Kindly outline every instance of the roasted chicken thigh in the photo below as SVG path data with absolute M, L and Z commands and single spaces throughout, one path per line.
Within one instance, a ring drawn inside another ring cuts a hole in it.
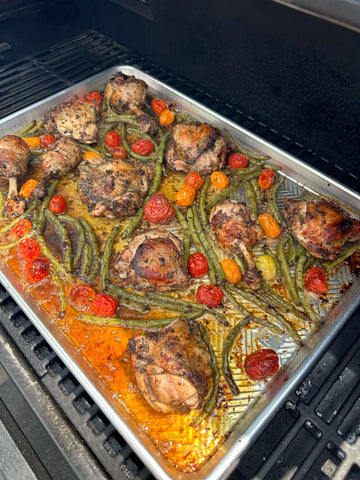
M 289 230 L 296 240 L 301 244 L 315 257 L 326 260 L 334 260 L 346 242 L 353 242 L 360 239 L 360 220 L 349 214 L 346 210 L 335 203 L 322 199 L 315 201 L 305 201 L 294 199 L 287 199 L 284 203 L 283 215 L 287 222 Z
M 145 334 L 138 334 L 129 340 L 129 349 L 139 391 L 144 398 L 156 411 L 161 412 L 181 411 L 186 412 L 190 410 L 201 408 L 211 386 L 211 379 L 213 372 L 210 355 L 207 346 L 202 338 L 198 324 L 191 320 L 178 319 L 161 331 L 149 332 Z
M 138 290 L 148 290 L 167 291 L 184 288 L 188 285 L 188 276 L 185 267 L 183 256 L 182 245 L 178 238 L 165 229 L 158 228 L 139 235 L 134 238 L 121 253 L 116 256 L 113 267 L 115 274 L 119 279 L 123 285 L 131 285 Z

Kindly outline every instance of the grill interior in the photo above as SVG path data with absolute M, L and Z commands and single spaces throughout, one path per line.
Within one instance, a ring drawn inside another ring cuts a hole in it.
M 230 478 L 238 480 L 261 478 L 268 480 L 284 478 L 301 479 L 360 478 L 360 346 L 360 310 L 358 309 L 334 342 L 282 406 L 269 425 L 246 453 Z M 195 84 L 173 74 L 94 30 L 90 30 L 67 41 L 34 55 L 25 57 L 0 69 L 0 110 L 3 117 L 113 65 L 127 64 L 135 66 L 193 98 L 328 174 L 354 190 L 360 191 L 359 168 L 344 159 L 335 162 L 309 149 L 265 124 L 199 87 Z M 106 477 L 114 479 L 145 479 L 153 477 L 94 402 L 11 298 L 2 286 L 0 293 L 2 335 L 8 335 L 21 352 L 44 388 L 44 395 L 48 394 L 66 415 L 69 430 L 75 430 L 96 460 Z M 63 473 L 51 470 L 51 478 L 65 478 Z M 65 452 L 64 456 L 71 463 L 70 455 Z

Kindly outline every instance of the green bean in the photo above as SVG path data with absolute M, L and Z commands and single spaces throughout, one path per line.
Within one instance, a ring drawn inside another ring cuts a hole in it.
M 42 148 L 35 148 L 37 149 L 33 148 L 35 149 L 31 149 L 31 155 L 35 157 L 35 156 L 39 156 L 43 154 L 46 151 Z
M 142 155 L 138 154 L 132 150 L 132 149 L 129 145 L 126 139 L 126 132 L 125 123 L 121 123 L 119 128 L 123 146 L 129 155 L 137 160 L 142 161 L 154 161 L 156 160 L 157 152 L 154 153 L 147 156 Z M 154 144 L 154 142 L 152 139 L 152 143 Z
M 242 274 L 243 276 L 244 274 L 246 269 L 244 263 L 243 258 L 238 255 L 237 253 L 233 253 L 232 255 L 235 262 L 239 267 Z
M 85 144 L 81 143 L 79 143 L 83 151 L 90 151 L 98 154 L 102 157 L 104 156 L 103 152 L 100 151 L 100 150 L 90 146 L 90 145 Z
M 35 232 L 31 231 L 23 235 L 19 238 L 13 241 L 6 244 L 0 245 L 0 251 L 6 250 L 14 247 L 18 245 L 22 240 L 32 236 L 34 233 Z
M 235 309 L 237 312 L 243 315 L 248 315 L 248 311 L 242 306 L 226 288 L 222 288 L 222 289 L 224 296 L 228 301 Z
M 13 228 L 19 221 L 28 217 L 35 209 L 37 205 L 37 203 L 33 202 L 26 211 L 11 221 L 11 222 L 0 228 L 0 233 L 4 233 Z
M 142 301 L 131 299 L 129 295 L 130 292 L 126 292 L 125 289 L 126 294 L 124 294 L 124 290 L 111 283 L 108 283 L 103 290 L 104 293 L 108 293 L 119 300 L 120 302 L 128 308 L 145 313 L 150 310 L 149 305 L 143 300 Z M 139 298 L 144 300 L 144 296 Z
M 352 255 L 356 252 L 360 251 L 360 242 L 358 242 L 343 250 L 338 256 L 335 260 L 322 262 L 324 267 L 325 267 L 326 272 L 329 272 L 334 268 L 340 263 Z
M 284 246 L 287 241 L 287 237 L 282 237 L 278 245 L 277 250 L 277 254 L 280 262 L 282 274 L 283 281 L 288 294 L 291 299 L 295 304 L 299 304 L 299 299 L 294 283 L 293 279 L 291 276 L 289 266 L 287 262 L 284 250 Z
M 286 236 L 288 245 L 288 249 L 286 257 L 287 261 L 290 266 L 294 264 L 296 259 L 297 254 L 295 246 L 294 240 L 291 234 L 287 234 Z
M 40 131 L 43 127 L 43 122 L 41 121 L 37 122 L 35 122 L 35 124 L 31 129 L 27 131 L 27 136 L 34 136 L 40 132 Z
M 73 217 L 69 215 L 61 214 L 63 215 L 58 215 L 59 220 L 63 222 L 69 222 L 75 229 L 77 233 L 78 238 L 77 242 L 78 242 L 76 254 L 74 256 L 74 264 L 75 266 L 78 262 L 81 256 L 81 254 L 85 244 L 85 231 L 81 223 L 78 219 Z
M 74 284 L 76 281 L 73 276 L 69 275 L 65 268 L 64 267 L 51 252 L 47 245 L 47 244 L 42 234 L 37 233 L 36 238 L 41 247 L 43 255 L 48 258 L 54 266 L 56 268 L 57 272 L 60 272 L 63 277 L 70 283 Z
M 45 213 L 46 218 L 51 222 L 54 228 L 57 232 L 61 239 L 61 244 L 63 252 L 64 258 L 64 265 L 67 272 L 70 273 L 73 268 L 72 247 L 70 238 L 67 230 L 64 226 L 52 211 L 46 208 Z
M 83 218 L 79 216 L 79 220 L 86 234 L 91 248 L 92 254 L 92 267 L 87 280 L 90 282 L 94 281 L 97 276 L 99 272 L 100 266 L 100 258 L 99 260 L 100 253 L 99 248 L 95 234 L 90 224 Z
M 251 183 L 247 182 L 245 186 L 246 195 L 249 201 L 250 205 L 250 212 L 257 216 L 258 214 L 257 199 L 255 191 Z
M 51 199 L 54 194 L 55 191 L 59 182 L 59 180 L 55 179 L 50 185 L 47 190 L 47 194 L 43 199 L 40 211 L 37 228 L 38 231 L 41 235 L 45 230 L 46 226 L 46 222 L 45 211 L 48 207 Z
M 159 147 L 156 142 L 155 142 L 153 137 L 145 132 L 143 132 L 139 129 L 129 127 L 128 130 L 129 133 L 132 133 L 143 138 L 143 139 L 151 141 L 154 146 L 155 153 L 156 152 L 158 152 L 159 148 Z
M 177 218 L 180 224 L 183 231 L 183 235 L 184 257 L 184 262 L 186 266 L 187 266 L 190 253 L 190 236 L 187 223 L 185 218 L 183 214 L 181 212 L 177 205 L 175 205 L 175 209 Z
M 35 121 L 33 121 L 31 122 L 20 130 L 13 135 L 15 135 L 20 137 L 24 137 L 36 124 L 37 122 Z
M 208 226 L 208 219 L 206 211 L 206 198 L 211 181 L 210 182 L 210 177 L 206 177 L 204 184 L 200 192 L 199 204 L 200 216 L 202 222 L 205 228 L 209 227 Z
M 119 114 L 113 113 L 115 114 L 110 113 L 112 114 L 106 117 L 102 120 L 105 123 L 121 123 L 119 122 L 129 123 L 135 125 L 139 125 L 139 122 L 135 119 L 137 119 L 137 115 L 133 114 Z M 109 105 L 109 111 L 111 110 Z
M 230 367 L 229 362 L 229 357 L 231 353 L 234 344 L 237 338 L 241 331 L 247 324 L 251 320 L 251 314 L 236 323 L 234 327 L 230 330 L 225 339 L 224 344 L 222 351 L 222 370 L 224 378 L 229 388 L 232 395 L 237 395 L 240 393 L 238 388 L 233 378 Z
M 263 327 L 266 328 L 275 334 L 279 334 L 280 335 L 284 333 L 284 330 L 280 328 L 280 327 L 269 321 L 265 318 L 261 317 L 255 317 L 255 315 L 252 319 L 252 323 L 254 323 L 258 324 Z
M 102 110 L 103 112 L 107 112 L 109 108 L 109 104 L 108 99 L 105 95 L 103 95 L 102 104 Z
M 107 239 L 104 249 L 102 259 L 100 274 L 101 287 L 104 291 L 108 282 L 110 278 L 109 268 L 110 270 L 110 262 L 112 251 L 113 244 L 119 231 L 120 225 L 113 227 Z
M 228 172 L 228 176 L 231 177 L 235 177 L 239 180 L 241 177 L 248 176 L 248 175 L 258 171 L 259 170 L 259 166 L 257 165 L 253 166 L 249 166 L 245 168 L 240 168 L 232 169 Z
M 263 199 L 263 193 L 259 187 L 257 178 L 253 178 L 250 182 L 253 188 L 257 199 L 259 203 L 261 203 Z
M 236 145 L 236 150 L 240 153 L 256 160 L 268 160 L 270 157 L 267 155 L 256 154 L 253 152 L 247 149 L 243 146 L 237 143 L 230 133 L 227 129 L 224 129 L 224 134 L 228 141 L 228 142 L 232 143 Z
M 274 183 L 272 187 L 267 191 L 267 195 L 268 207 L 269 212 L 279 224 L 280 226 L 282 222 L 282 216 L 277 206 L 276 201 L 276 194 L 278 190 L 283 183 L 285 179 L 285 178 L 282 174 Z
M 65 292 L 61 281 L 56 271 L 53 267 L 51 267 L 52 277 L 53 282 L 56 284 L 59 290 L 60 307 L 61 309 L 60 316 L 63 316 L 66 311 L 67 307 L 67 300 Z
M 294 305 L 275 291 L 267 282 L 263 280 L 261 284 L 262 292 L 266 300 L 267 300 L 277 308 L 283 313 L 291 313 L 299 319 L 303 321 L 309 321 L 308 316 L 301 311 L 297 309 Z
M 91 246 L 87 243 L 85 243 L 82 253 L 82 261 L 79 273 L 80 278 L 85 279 L 86 279 L 90 271 L 92 263 L 92 251 Z
M 176 114 L 176 119 L 181 121 L 185 121 L 187 123 L 191 123 L 195 122 L 195 118 L 190 115 L 186 113 L 181 111 L 177 111 Z
M 320 325 L 321 321 L 316 314 L 313 309 L 304 291 L 303 273 L 304 269 L 304 265 L 307 259 L 306 255 L 299 258 L 296 269 L 296 285 L 299 298 L 304 310 L 310 318 L 315 325 Z
M 220 380 L 220 373 L 215 353 L 212 347 L 209 335 L 206 329 L 200 321 L 199 325 L 201 334 L 205 342 L 208 347 L 210 355 L 213 368 L 213 389 L 212 393 L 210 397 L 206 403 L 203 410 L 201 414 L 194 418 L 191 423 L 191 426 L 196 427 L 200 425 L 211 413 L 215 409 L 217 401 L 218 392 Z

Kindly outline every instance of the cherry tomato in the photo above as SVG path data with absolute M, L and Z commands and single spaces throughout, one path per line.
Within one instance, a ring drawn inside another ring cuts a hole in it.
M 212 184 L 217 188 L 222 190 L 223 189 L 229 184 L 229 180 L 228 176 L 224 173 L 219 171 L 216 171 L 211 174 L 210 179 Z
M 19 244 L 19 253 L 22 258 L 26 260 L 32 260 L 37 257 L 41 255 L 41 248 L 38 242 L 32 238 L 27 238 L 22 240 Z
M 323 294 L 327 292 L 328 288 L 328 284 L 326 275 L 323 269 L 317 267 L 313 267 L 306 273 L 304 282 L 306 290 L 310 291 L 316 294 Z
M 20 238 L 31 230 L 32 226 L 32 222 L 27 219 L 22 219 L 14 226 L 10 233 L 10 237 L 14 239 L 16 239 Z
M 41 144 L 41 141 L 39 137 L 35 136 L 36 137 L 22 137 L 22 138 L 28 145 L 31 149 L 39 148 Z
M 46 257 L 39 256 L 28 262 L 25 268 L 25 273 L 27 278 L 30 283 L 36 283 L 45 278 L 49 275 L 50 271 L 50 262 Z
M 124 159 L 128 157 L 128 156 L 127 152 L 125 148 L 121 146 L 119 146 L 112 149 L 111 150 L 111 155 L 115 158 Z
M 35 179 L 28 179 L 22 186 L 19 192 L 19 196 L 29 199 L 30 199 L 33 189 L 38 185 L 38 181 Z
M 258 220 L 261 227 L 266 237 L 274 239 L 278 237 L 280 235 L 281 231 L 279 226 L 277 222 L 270 214 L 266 213 L 265 213 L 258 216 Z
M 98 293 L 94 298 L 90 305 L 90 310 L 97 315 L 100 315 L 105 317 L 109 317 L 113 315 L 116 311 L 118 307 L 118 301 L 112 297 L 108 295 L 103 293 Z
M 94 158 L 102 158 L 102 155 L 96 152 L 92 151 L 86 151 L 84 155 L 84 160 L 88 160 Z
M 225 274 L 227 281 L 231 283 L 235 284 L 239 283 L 242 278 L 242 274 L 240 269 L 236 262 L 232 259 L 230 258 L 226 258 L 228 259 L 224 259 L 221 263 L 221 266 Z
M 160 98 L 156 98 L 151 101 L 151 106 L 155 113 L 157 113 L 159 116 L 166 108 L 167 110 L 168 106 L 166 102 Z
M 138 141 L 131 146 L 132 150 L 136 153 L 143 156 L 147 156 L 151 154 L 153 152 L 154 148 L 154 147 L 153 143 L 149 140 L 144 140 L 144 139 Z
M 150 198 L 144 208 L 144 212 L 143 219 L 147 220 L 154 224 L 159 224 L 164 223 L 169 221 L 175 217 L 176 213 L 175 209 L 172 203 L 168 200 L 166 196 L 160 193 L 154 193 Z
M 247 156 L 239 153 L 233 153 L 228 159 L 228 164 L 231 169 L 233 169 L 244 168 L 248 166 L 249 160 Z
M 218 287 L 214 285 L 202 284 L 198 289 L 196 295 L 197 301 L 202 304 L 204 304 L 210 307 L 214 307 L 219 305 L 223 297 L 223 291 Z
M 187 185 L 183 187 L 176 193 L 175 198 L 175 203 L 180 206 L 182 207 L 186 207 L 191 205 L 195 199 L 196 191 L 194 187 Z
M 274 350 L 270 349 L 261 349 L 257 350 L 246 356 L 244 365 L 246 373 L 253 379 L 256 380 L 264 379 L 273 375 L 276 373 L 279 367 L 279 359 L 277 354 Z
M 121 145 L 121 138 L 120 134 L 116 130 L 112 130 L 107 133 L 105 139 L 106 146 L 110 148 L 115 148 Z
M 51 199 L 49 205 L 49 209 L 55 214 L 61 214 L 65 212 L 67 207 L 67 203 L 65 198 L 61 195 L 54 195 Z
M 270 168 L 268 168 L 261 172 L 258 178 L 258 185 L 263 189 L 270 189 L 274 182 L 275 172 Z
M 208 270 L 208 262 L 206 256 L 199 252 L 194 252 L 196 253 L 191 254 L 188 259 L 188 270 L 192 277 L 197 278 L 203 277 L 203 276 L 207 274 Z
M 42 135 L 40 138 L 41 143 L 41 147 L 45 149 L 50 145 L 56 141 L 55 137 L 51 135 Z
M 185 182 L 184 180 L 185 185 L 188 185 L 193 187 L 197 190 L 201 189 L 204 183 L 204 178 L 197 172 L 193 171 L 193 172 L 188 173 L 186 177 L 185 178 Z
M 98 104 L 101 105 L 102 103 L 102 95 L 98 92 L 94 91 L 94 92 L 89 93 L 88 97 L 87 97 L 89 101 L 94 101 Z
M 171 125 L 174 123 L 175 119 L 175 114 L 172 110 L 168 109 L 166 109 L 162 111 L 159 117 L 159 124 L 167 126 L 167 125 Z
M 92 287 L 84 285 L 76 285 L 71 288 L 70 293 L 70 301 L 73 305 L 79 309 L 84 309 L 89 307 L 95 297 L 96 293 Z

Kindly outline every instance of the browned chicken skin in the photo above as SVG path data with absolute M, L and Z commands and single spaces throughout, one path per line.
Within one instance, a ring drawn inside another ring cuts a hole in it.
M 113 218 L 124 218 L 135 214 L 141 206 L 148 191 L 153 174 L 153 168 L 143 164 L 134 160 L 123 160 L 112 158 L 92 158 L 81 163 L 79 168 L 80 172 L 80 178 L 78 184 L 78 190 L 82 201 L 86 204 L 91 215 L 95 217 L 102 216 Z
M 346 242 L 352 242 L 360 239 L 360 220 L 350 215 L 346 210 L 334 203 L 323 199 L 316 201 L 303 201 L 295 199 L 287 199 L 284 203 L 283 215 L 287 222 L 288 227 L 291 233 L 297 241 L 301 244 L 315 257 L 326 260 L 334 260 Z
M 50 110 L 44 118 L 44 127 L 49 133 L 57 137 L 64 137 L 71 138 L 86 144 L 91 144 L 97 142 L 98 128 L 98 124 L 101 114 L 101 107 L 95 102 L 79 102 L 75 100 L 61 104 Z
M 23 213 L 26 205 L 24 198 L 18 196 L 18 192 L 17 179 L 25 175 L 31 155 L 29 146 L 27 144 L 22 138 L 15 135 L 6 135 L 0 139 L 0 178 L 9 180 L 8 200 L 5 206 L 5 212 L 11 217 L 15 217 Z
M 187 287 L 189 281 L 183 258 L 182 244 L 177 237 L 165 229 L 158 228 L 136 236 L 127 246 L 123 251 L 116 256 L 113 267 L 115 274 L 120 280 L 123 285 L 131 285 L 138 290 L 147 290 L 168 291 Z
M 242 254 L 247 264 L 247 269 L 244 276 L 244 281 L 250 288 L 255 289 L 260 287 L 262 277 L 260 272 L 257 268 L 248 250 L 259 240 L 263 237 L 261 228 L 257 223 L 255 215 L 251 214 L 243 204 L 235 204 L 229 201 L 225 202 L 218 204 L 211 210 L 210 217 L 210 228 L 220 246 L 225 250 L 229 252 L 240 253 Z
M 35 197 L 43 197 L 46 193 L 46 182 L 51 179 L 57 179 L 62 177 L 77 167 L 82 158 L 82 151 L 80 146 L 73 140 L 69 138 L 61 138 L 50 145 L 45 153 L 41 157 L 42 168 L 44 174 L 38 185 L 34 188 L 32 195 Z
M 137 119 L 140 124 L 140 129 L 145 132 L 155 133 L 156 126 L 152 119 L 142 111 L 146 96 L 148 86 L 143 80 L 135 78 L 134 76 L 128 76 L 118 71 L 107 83 L 105 91 L 105 96 L 109 102 L 111 109 L 120 114 L 126 114 L 130 113 L 137 115 Z
M 189 124 L 182 122 L 174 127 L 166 154 L 166 159 L 168 166 L 174 170 L 187 172 L 196 171 L 203 175 L 209 175 L 214 171 L 221 170 L 225 165 L 228 148 L 227 142 L 218 129 L 211 126 L 206 123 L 195 123 Z
M 186 412 L 190 410 L 201 408 L 210 389 L 213 372 L 210 355 L 207 346 L 202 338 L 198 324 L 191 320 L 178 319 L 163 330 L 144 334 L 138 334 L 129 340 L 129 347 L 136 380 L 140 393 L 144 398 L 156 411 L 161 412 L 181 411 Z

